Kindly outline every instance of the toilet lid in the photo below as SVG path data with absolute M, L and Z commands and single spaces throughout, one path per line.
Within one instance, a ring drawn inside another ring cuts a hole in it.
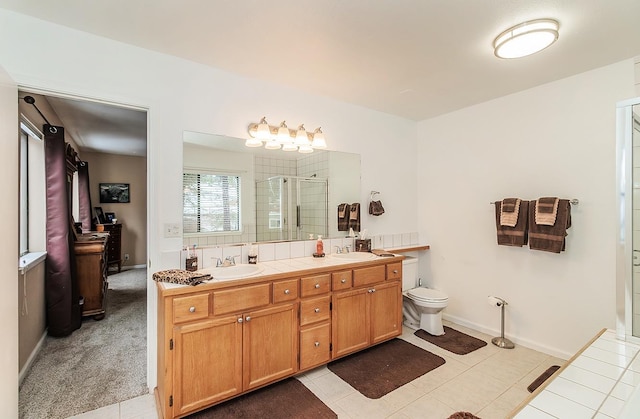
M 417 299 L 433 301 L 440 301 L 447 300 L 448 298 L 447 294 L 443 292 L 436 290 L 422 287 L 418 287 L 408 291 L 408 295 L 416 298 Z

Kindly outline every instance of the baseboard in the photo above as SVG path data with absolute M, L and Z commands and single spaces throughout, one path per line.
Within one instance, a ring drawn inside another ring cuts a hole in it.
M 570 359 L 574 354 L 536 342 L 528 339 L 524 339 L 505 334 L 507 338 L 516 344 L 565 360 Z M 480 332 L 494 336 L 500 336 L 501 332 L 500 330 L 489 328 L 483 325 L 455 316 L 443 313 L 443 319 Z
M 47 329 L 45 329 L 40 339 L 32 351 L 29 357 L 22 368 L 19 373 L 19 387 L 22 383 L 22 382 L 30 368 L 35 358 L 39 353 L 46 338 L 47 334 Z
M 138 265 L 134 265 L 126 266 L 122 266 L 121 270 L 123 271 L 127 270 L 136 269 L 142 269 L 146 268 L 146 266 L 145 264 L 142 264 Z

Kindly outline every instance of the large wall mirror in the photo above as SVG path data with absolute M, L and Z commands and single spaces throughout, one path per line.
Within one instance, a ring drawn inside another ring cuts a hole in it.
M 185 245 L 208 245 L 303 240 L 320 235 L 324 237 L 344 237 L 346 233 L 338 230 L 337 219 L 338 204 L 360 202 L 360 158 L 358 154 L 321 150 L 308 154 L 246 147 L 244 139 L 218 135 L 185 131 L 183 135 L 183 232 Z

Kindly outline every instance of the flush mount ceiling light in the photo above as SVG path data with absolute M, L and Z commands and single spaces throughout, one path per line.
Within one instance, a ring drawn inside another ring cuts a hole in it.
M 494 41 L 494 52 L 497 57 L 509 59 L 512 58 L 518 58 L 530 55 L 545 49 L 556 41 L 559 35 L 558 31 L 559 25 L 557 21 L 552 19 L 538 19 L 519 24 L 501 33 Z
M 307 132 L 303 123 L 295 130 L 289 129 L 284 121 L 278 126 L 272 126 L 268 124 L 264 116 L 259 123 L 251 123 L 248 127 L 250 138 L 245 141 L 246 147 L 260 147 L 264 145 L 265 149 L 276 150 L 281 149 L 285 151 L 297 151 L 301 153 L 310 153 L 317 149 L 323 149 L 327 147 L 325 137 L 320 127 L 312 132 Z

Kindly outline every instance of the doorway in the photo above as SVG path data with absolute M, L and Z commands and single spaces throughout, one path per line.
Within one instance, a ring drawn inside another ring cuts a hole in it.
M 139 108 L 23 88 L 18 89 L 19 98 L 28 95 L 34 97 L 38 112 L 22 100 L 18 100 L 20 116 L 36 128 L 45 123 L 45 117 L 50 124 L 65 127 L 65 141 L 70 142 L 82 160 L 88 162 L 92 206 L 112 214 L 121 229 L 121 269 L 110 269 L 107 281 L 105 318 L 97 321 L 93 316 L 83 317 L 82 327 L 66 338 L 51 338 L 41 331 L 42 337 L 36 346 L 29 351 L 28 364 L 22 365 L 24 381 L 20 391 L 20 412 L 28 404 L 23 395 L 23 388 L 36 382 L 41 388 L 31 386 L 36 403 L 43 404 L 37 398 L 57 391 L 60 386 L 48 385 L 40 376 L 47 363 L 39 362 L 38 355 L 46 353 L 51 368 L 67 365 L 68 376 L 57 378 L 71 384 L 78 384 L 82 391 L 61 390 L 69 395 L 57 395 L 56 411 L 65 417 L 81 412 L 72 410 L 58 410 L 75 403 L 85 411 L 131 398 L 141 394 L 148 394 L 147 364 L 147 288 L 146 260 L 148 260 L 147 207 L 148 198 L 147 111 Z M 130 189 L 130 198 L 128 203 L 100 202 L 99 186 L 102 183 L 128 184 Z M 30 250 L 45 250 L 44 243 L 35 238 Z M 39 304 L 30 302 L 28 311 L 37 311 Z M 25 310 L 22 304 L 19 315 L 21 323 Z M 28 281 L 45 281 L 35 276 Z M 129 386 L 131 381 L 135 381 L 135 386 Z M 103 404 L 94 407 L 96 401 Z M 31 373 L 35 378 L 28 380 Z M 116 367 L 123 367 L 120 373 Z M 65 404 L 64 397 L 70 397 Z M 132 344 L 124 344 L 128 339 Z

